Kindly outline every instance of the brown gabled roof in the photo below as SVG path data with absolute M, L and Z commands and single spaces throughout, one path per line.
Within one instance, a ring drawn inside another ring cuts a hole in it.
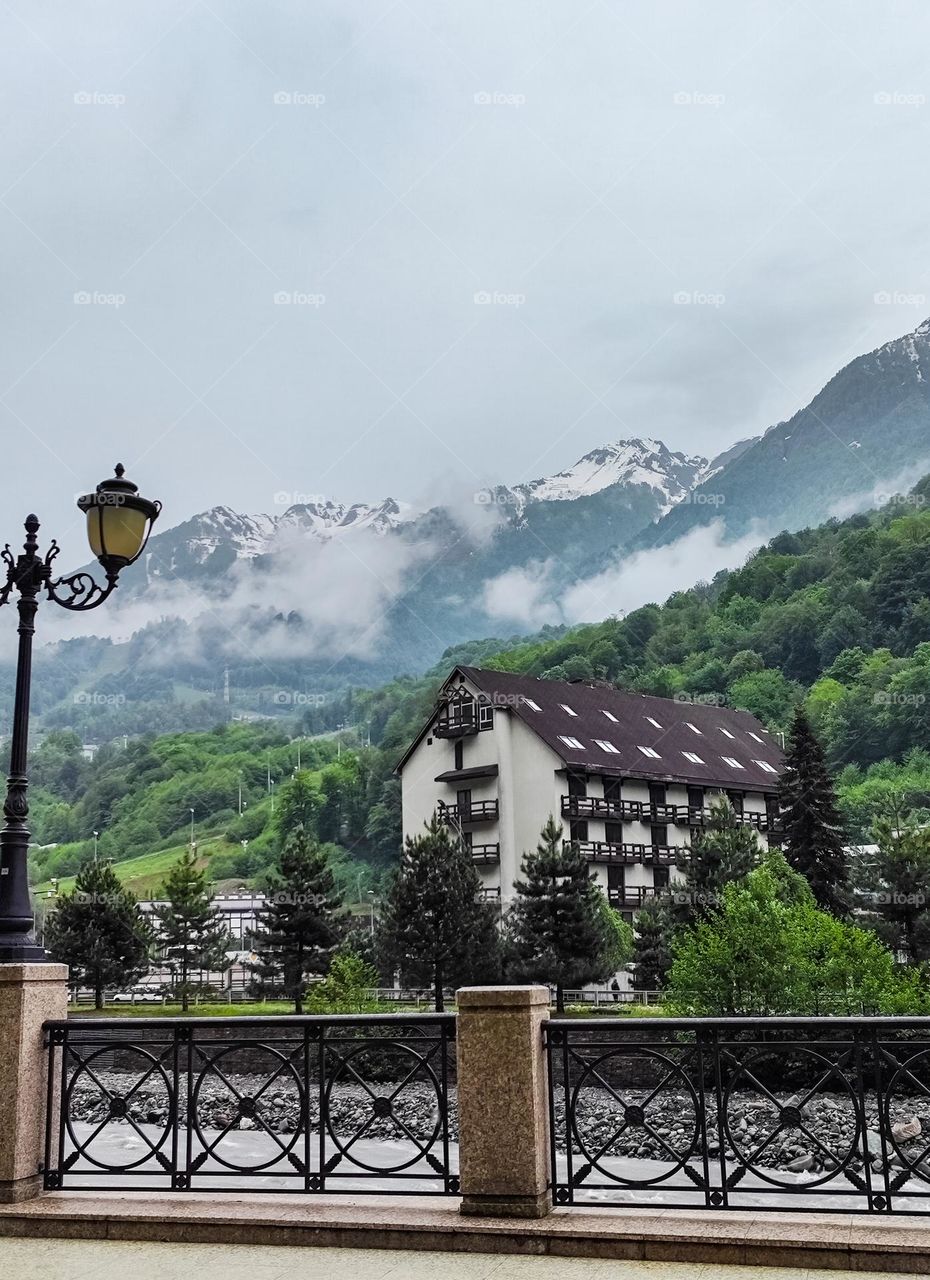
M 643 695 L 593 683 L 557 681 L 461 666 L 449 676 L 450 681 L 459 672 L 496 707 L 516 715 L 554 751 L 569 768 L 587 772 L 770 792 L 776 790 L 784 756 L 777 741 L 750 713 L 714 704 Z M 435 715 L 410 747 L 411 752 L 434 721 Z M 657 758 L 646 754 L 641 747 L 657 752 Z M 410 751 L 397 766 L 400 771 Z

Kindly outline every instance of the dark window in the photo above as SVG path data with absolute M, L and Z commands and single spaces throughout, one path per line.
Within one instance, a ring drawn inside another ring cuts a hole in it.
M 603 779 L 604 795 L 605 799 L 616 802 L 620 801 L 621 797 L 621 780 L 617 778 L 612 778 L 606 777 Z
M 488 730 L 493 728 L 493 707 L 489 704 L 479 704 L 478 723 L 479 730 Z
M 667 825 L 655 824 L 651 826 L 651 844 L 654 846 L 666 846 L 668 843 L 668 832 Z
M 699 809 L 703 808 L 704 804 L 704 788 L 696 786 L 689 786 L 687 789 L 687 803 L 690 808 Z
M 459 771 L 464 767 L 463 762 L 464 748 L 464 744 L 462 740 L 457 740 L 454 745 L 454 768 Z
M 607 867 L 608 885 L 608 889 L 614 891 L 622 893 L 625 887 L 625 867 L 622 865 L 612 865 Z
M 570 831 L 570 838 L 572 841 L 585 842 L 588 840 L 588 824 L 586 820 L 572 820 L 569 825 Z
M 659 783 L 649 783 L 649 800 L 651 805 L 664 805 L 666 802 L 666 788 L 665 784 Z
M 736 814 L 742 815 L 744 811 L 743 794 L 738 791 L 728 791 L 727 795 Z
M 471 808 L 471 799 L 472 793 L 470 789 L 465 790 L 459 790 L 457 793 L 457 804 L 460 817 L 466 816 Z
M 765 795 L 765 804 L 766 814 L 770 822 L 777 821 L 780 815 L 780 809 L 778 797 L 772 794 Z
M 670 874 L 668 866 L 655 866 L 653 869 L 653 885 L 657 888 L 666 888 L 669 884 Z
M 605 839 L 608 843 L 617 844 L 622 844 L 623 840 L 622 823 L 614 821 L 605 821 Z
M 466 848 L 471 849 L 473 842 L 473 833 L 470 831 L 462 833 L 462 842 Z
M 569 773 L 567 779 L 569 796 L 584 798 L 587 794 L 586 775 L 574 773 Z

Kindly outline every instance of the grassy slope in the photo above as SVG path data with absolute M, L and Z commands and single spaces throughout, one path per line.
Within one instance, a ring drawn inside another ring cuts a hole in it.
M 184 851 L 185 845 L 178 845 L 171 848 L 114 863 L 113 868 L 119 880 L 138 897 L 144 899 L 151 898 L 165 879 L 171 868 Z M 198 865 L 203 868 L 207 867 L 213 855 L 232 851 L 235 847 L 220 836 L 198 840 Z M 59 880 L 58 890 L 61 894 L 73 890 L 76 878 L 71 876 Z M 33 892 L 40 897 L 45 895 L 52 889 L 49 881 L 34 886 Z

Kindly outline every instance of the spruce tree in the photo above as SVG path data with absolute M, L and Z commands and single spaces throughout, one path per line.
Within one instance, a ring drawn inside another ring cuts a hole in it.
M 261 987 L 278 986 L 294 1004 L 294 1012 L 301 1015 L 307 991 L 309 975 L 325 973 L 329 967 L 330 958 L 340 939 L 337 913 L 341 905 L 325 851 L 313 842 L 302 825 L 298 824 L 287 838 L 271 875 L 266 905 L 257 915 L 257 927 L 251 942 L 258 955 L 258 962 L 252 967 Z
M 93 988 L 96 1009 L 102 1009 L 105 988 L 116 985 L 130 985 L 147 971 L 153 932 L 139 909 L 136 897 L 120 884 L 110 865 L 93 863 L 78 874 L 73 892 L 61 896 L 46 921 L 44 940 L 52 959 L 70 966 L 72 981 Z
M 604 980 L 615 970 L 615 932 L 603 917 L 601 889 L 577 842 L 563 842 L 561 825 L 550 815 L 535 851 L 524 853 L 521 869 L 522 879 L 515 884 L 516 899 L 506 922 L 514 976 L 554 984 L 558 1011 L 564 1013 L 564 989 Z
M 197 868 L 196 851 L 190 846 L 184 851 L 159 892 L 165 902 L 155 908 L 154 913 L 158 923 L 158 934 L 168 962 L 174 966 L 180 978 L 174 984 L 175 995 L 180 995 L 182 1011 L 187 1012 L 193 985 L 190 979 L 191 973 L 198 970 L 224 969 L 226 965 L 226 952 L 232 942 L 221 915 L 213 906 L 211 892 L 205 872 Z
M 670 886 L 670 914 L 674 927 L 688 927 L 705 918 L 719 906 L 723 887 L 729 882 L 742 879 L 760 863 L 765 851 L 757 835 L 750 825 L 741 822 L 727 797 L 720 797 L 711 803 L 709 820 L 689 846 L 682 849 L 677 858 L 677 868 L 684 878 Z
M 782 848 L 789 864 L 807 879 L 819 906 L 838 916 L 846 915 L 849 903 L 848 873 L 844 846 L 844 836 L 833 784 L 827 769 L 822 749 L 814 733 L 803 707 L 799 705 L 794 716 L 780 789 Z
M 406 839 L 398 868 L 384 903 L 378 935 L 379 950 L 383 963 L 433 987 L 435 1008 L 438 1013 L 444 1009 L 444 988 L 471 981 L 494 980 L 499 962 L 499 939 L 494 906 L 481 900 L 482 881 L 462 840 L 434 815 L 422 834 Z
M 672 960 L 670 946 L 673 923 L 667 901 L 655 901 L 647 904 L 635 917 L 632 986 L 635 991 L 658 991 L 663 989 Z

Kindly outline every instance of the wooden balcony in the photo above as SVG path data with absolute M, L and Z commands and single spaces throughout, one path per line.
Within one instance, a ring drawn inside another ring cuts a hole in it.
M 477 705 L 472 702 L 462 704 L 453 704 L 441 711 L 433 728 L 433 736 L 440 738 L 458 738 L 478 734 L 478 718 Z
M 595 797 L 583 797 L 564 795 L 561 798 L 561 815 L 570 818 L 599 818 L 637 820 L 649 820 L 648 816 L 644 817 L 644 813 L 649 807 L 645 802 Z
M 667 888 L 648 886 L 631 886 L 629 887 L 608 889 L 608 900 L 610 904 L 618 909 L 631 910 L 638 910 L 657 897 L 667 892 Z
M 562 795 L 561 800 L 561 815 L 573 819 L 598 818 L 644 822 L 648 824 L 666 825 L 670 824 L 701 828 L 711 820 L 712 812 L 710 807 L 697 807 L 684 804 L 651 804 L 647 801 L 628 800 Z M 746 812 L 736 816 L 741 823 L 752 826 L 761 832 L 776 831 L 780 828 L 780 822 L 770 820 L 766 813 Z
M 621 843 L 602 841 L 578 841 L 579 847 L 589 861 L 597 863 L 663 865 L 674 865 L 679 849 L 673 846 L 625 842 Z
M 439 810 L 440 819 L 449 825 L 466 825 L 475 823 L 492 822 L 497 820 L 499 816 L 499 803 L 497 799 L 492 800 L 473 802 L 470 806 L 464 807 L 456 805 L 444 805 Z
M 470 848 L 473 863 L 477 865 L 485 865 L 497 863 L 500 859 L 500 847 L 499 843 L 487 843 L 489 844 L 472 845 Z

